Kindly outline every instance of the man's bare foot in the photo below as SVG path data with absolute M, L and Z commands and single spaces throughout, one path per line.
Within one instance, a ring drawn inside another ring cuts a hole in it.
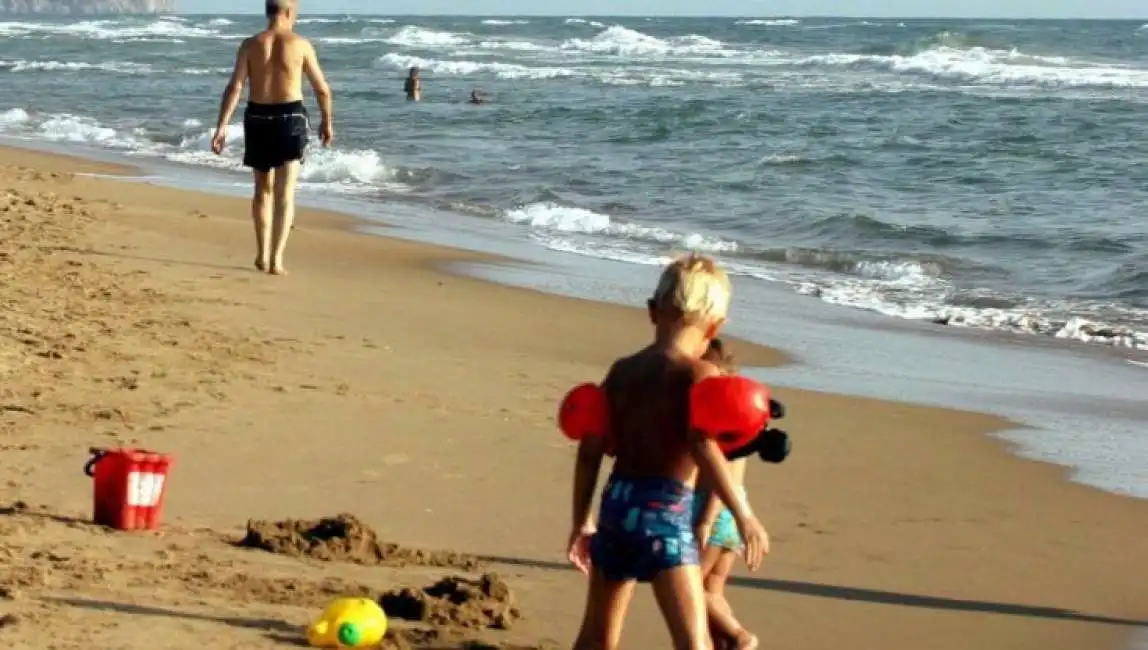
M 254 266 L 257 270 L 262 272 L 267 270 L 267 263 L 262 260 L 258 259 L 254 261 Z
M 287 275 L 288 273 L 286 269 L 281 266 L 272 265 L 269 270 L 269 273 L 275 275 Z
M 758 638 L 753 634 L 743 629 L 735 637 L 735 645 L 731 646 L 739 650 L 755 650 L 758 648 L 759 642 Z

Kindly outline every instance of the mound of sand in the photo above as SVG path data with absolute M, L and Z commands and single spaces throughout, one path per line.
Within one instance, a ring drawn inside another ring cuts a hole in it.
M 338 561 L 366 565 L 446 567 L 470 571 L 481 565 L 476 557 L 450 551 L 431 551 L 409 548 L 381 541 L 375 531 L 351 514 L 341 514 L 316 520 L 248 521 L 246 536 L 237 544 L 242 547 L 257 549 L 293 557 L 304 557 L 327 561 Z
M 477 579 L 455 576 L 443 578 L 431 586 L 421 589 L 405 588 L 383 594 L 378 600 L 389 617 L 453 628 L 474 629 L 509 629 L 521 615 L 510 589 L 496 574 L 486 574 Z
M 482 640 L 460 638 L 438 629 L 421 630 L 405 629 L 389 631 L 379 650 L 557 650 L 557 644 L 547 642 L 542 644 L 524 645 L 509 643 L 494 643 Z

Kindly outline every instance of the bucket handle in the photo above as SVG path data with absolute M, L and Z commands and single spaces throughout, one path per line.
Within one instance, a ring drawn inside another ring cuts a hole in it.
M 96 464 L 104 458 L 108 450 L 106 449 L 93 447 L 89 449 L 91 457 L 84 466 L 83 471 L 86 476 L 90 477 L 94 477 Z

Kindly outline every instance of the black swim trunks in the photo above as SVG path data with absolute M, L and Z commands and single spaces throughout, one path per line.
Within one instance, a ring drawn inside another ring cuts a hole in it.
M 243 164 L 261 172 L 266 172 L 292 161 L 302 161 L 308 141 L 310 125 L 307 111 L 302 101 L 275 104 L 264 104 L 249 102 L 245 111 L 243 121 L 245 145 Z

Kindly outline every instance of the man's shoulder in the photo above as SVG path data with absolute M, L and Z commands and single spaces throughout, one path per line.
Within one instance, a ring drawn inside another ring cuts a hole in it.
M 310 49 L 313 47 L 311 41 L 307 38 L 295 32 L 290 32 L 287 36 L 288 42 L 293 46 L 306 49 Z

